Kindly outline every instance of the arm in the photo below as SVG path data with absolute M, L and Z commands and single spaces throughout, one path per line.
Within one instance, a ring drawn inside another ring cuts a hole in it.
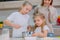
M 9 26 L 13 27 L 17 29 L 21 27 L 20 25 L 14 24 L 9 21 L 10 20 L 5 20 L 4 23 L 5 24 Z
M 32 34 L 32 36 L 36 36 L 43 37 L 47 37 L 47 35 L 48 31 L 46 30 L 44 31 L 43 32 L 43 33 L 40 32 Z
M 15 15 L 16 17 L 16 12 L 12 13 L 12 14 L 8 16 L 6 20 L 4 20 L 4 24 L 7 24 L 5 25 L 10 26 L 16 28 L 16 29 L 20 27 L 20 25 L 12 23 L 15 19 L 16 18 Z
M 47 25 L 43 27 L 43 32 L 38 32 L 38 31 L 31 36 L 34 36 L 45 37 L 47 37 L 48 31 L 50 30 Z
M 12 23 L 8 20 L 4 20 L 4 24 L 5 24 L 12 27 Z

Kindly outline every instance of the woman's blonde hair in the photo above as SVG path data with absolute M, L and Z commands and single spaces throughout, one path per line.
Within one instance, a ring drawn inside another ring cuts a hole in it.
M 22 9 L 22 5 L 23 7 L 27 5 L 31 5 L 32 7 L 32 4 L 30 2 L 26 1 L 20 6 L 19 11 Z
M 46 25 L 45 15 L 44 17 L 43 13 L 37 12 L 39 13 L 34 13 L 33 15 L 33 19 L 38 16 L 45 22 L 41 24 L 43 25 L 39 25 L 41 26 L 41 30 L 43 33 L 43 26 Z M 38 26 L 36 25 L 34 26 L 35 30 Z

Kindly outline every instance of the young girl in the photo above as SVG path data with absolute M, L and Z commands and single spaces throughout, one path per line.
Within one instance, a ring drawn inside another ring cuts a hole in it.
M 33 35 L 32 33 L 32 36 L 45 37 L 47 37 L 48 32 L 50 31 L 46 23 L 46 21 L 45 16 L 41 13 L 35 13 L 33 17 L 35 25 L 35 30 Z
M 13 29 L 12 37 L 21 37 L 22 36 L 22 32 L 27 31 L 28 22 L 29 18 L 29 15 L 27 13 L 31 11 L 32 7 L 32 4 L 26 1 L 26 2 L 23 3 L 18 12 L 15 12 L 10 15 L 4 22 L 5 24 L 12 27 Z
M 37 9 L 38 7 L 38 11 L 44 14 L 45 16 L 47 25 L 49 26 L 52 33 L 53 33 L 52 25 L 55 25 L 56 24 L 57 16 L 57 12 L 56 8 L 52 6 L 53 0 L 42 0 L 42 1 L 41 5 L 39 5 L 35 8 Z

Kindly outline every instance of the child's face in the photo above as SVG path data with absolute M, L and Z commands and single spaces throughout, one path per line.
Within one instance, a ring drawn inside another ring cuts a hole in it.
M 24 7 L 23 5 L 22 11 L 23 9 L 23 14 L 26 14 L 31 11 L 32 7 L 31 5 L 25 5 Z
M 51 1 L 52 0 L 44 0 L 44 5 L 50 5 Z
M 43 21 L 39 16 L 38 16 L 34 18 L 34 21 L 35 25 L 39 26 L 42 25 Z

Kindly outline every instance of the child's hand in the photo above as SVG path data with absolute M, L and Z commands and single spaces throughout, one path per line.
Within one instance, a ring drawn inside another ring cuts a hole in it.
M 36 33 L 32 34 L 33 38 L 35 36 L 38 36 L 38 33 Z
M 17 29 L 21 28 L 21 26 L 16 24 L 12 24 L 12 28 L 13 27 Z
M 33 28 L 29 25 L 27 28 L 27 31 L 31 31 L 32 29 Z

